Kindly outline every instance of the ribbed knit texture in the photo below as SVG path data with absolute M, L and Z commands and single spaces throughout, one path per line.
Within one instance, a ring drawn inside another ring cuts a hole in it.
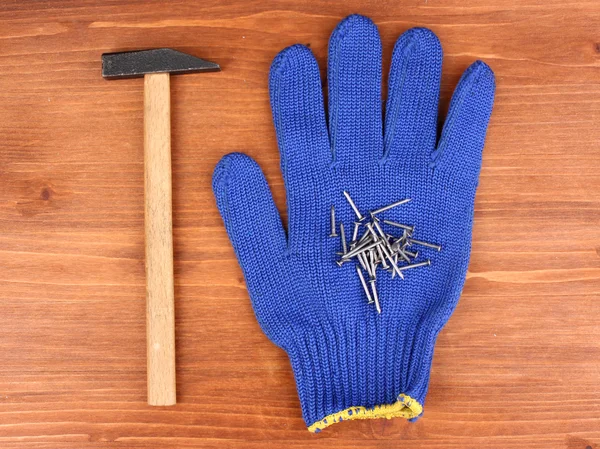
M 463 286 L 469 260 L 474 201 L 486 129 L 492 109 L 495 85 L 493 71 L 481 61 L 474 62 L 465 72 L 456 88 L 440 139 L 436 138 L 442 55 L 441 44 L 432 32 L 423 28 L 410 29 L 399 38 L 394 49 L 384 116 L 381 99 L 381 44 L 376 26 L 367 18 L 353 14 L 342 21 L 331 35 L 328 67 L 328 121 L 326 117 L 318 67 L 311 50 L 299 44 L 285 49 L 273 60 L 269 82 L 271 102 L 287 196 L 289 226 L 286 235 L 263 174 L 253 160 L 239 152 L 225 156 L 214 169 L 213 186 L 217 204 L 245 277 L 256 316 L 265 334 L 288 353 L 296 379 L 304 419 L 308 426 L 346 408 L 394 403 L 399 394 L 405 394 L 424 404 L 436 337 L 455 308 Z M 406 280 L 393 279 L 384 272 L 377 279 L 382 312 L 379 316 L 372 305 L 368 305 L 352 264 L 335 265 L 341 241 L 328 237 L 330 207 L 334 204 L 338 219 L 350 230 L 355 217 L 341 192 L 348 191 L 361 211 L 373 210 L 406 197 L 413 201 L 382 214 L 384 218 L 417 226 L 415 237 L 442 245 L 442 252 L 418 247 L 423 257 L 431 259 L 431 266 L 406 272 Z

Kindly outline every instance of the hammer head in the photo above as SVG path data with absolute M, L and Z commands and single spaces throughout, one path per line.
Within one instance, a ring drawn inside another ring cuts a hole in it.
M 169 73 L 173 74 L 220 71 L 220 65 L 168 48 L 157 49 L 111 53 L 106 53 L 102 54 L 102 76 L 108 79 L 112 79 L 142 77 L 146 74 L 157 73 Z

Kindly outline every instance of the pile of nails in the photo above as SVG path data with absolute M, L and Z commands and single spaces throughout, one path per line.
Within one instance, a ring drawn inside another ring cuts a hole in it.
M 411 199 L 404 199 L 369 213 L 371 220 L 366 220 L 366 216 L 361 213 L 348 193 L 344 191 L 344 195 L 357 217 L 354 227 L 351 242 L 347 243 L 343 222 L 339 223 L 339 236 L 341 240 L 342 252 L 336 253 L 342 257 L 336 262 L 340 267 L 345 263 L 353 260 L 357 262 L 355 267 L 369 304 L 374 304 L 377 312 L 382 313 L 376 286 L 377 267 L 390 273 L 392 278 L 398 277 L 404 279 L 403 271 L 431 265 L 429 259 L 417 263 L 418 251 L 412 251 L 414 245 L 432 248 L 440 252 L 442 246 L 414 239 L 413 235 L 415 227 L 404 224 L 379 218 L 380 214 L 393 208 L 408 203 Z M 330 237 L 338 237 L 335 214 L 335 207 L 331 205 L 331 232 Z M 402 236 L 395 236 L 383 231 L 383 226 L 402 230 Z M 370 289 L 366 282 L 364 271 L 367 275 Z M 365 228 L 360 237 L 359 236 L 360 228 Z

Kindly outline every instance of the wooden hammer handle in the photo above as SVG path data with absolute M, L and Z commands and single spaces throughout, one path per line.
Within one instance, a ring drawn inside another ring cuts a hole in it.
M 147 376 L 148 404 L 156 406 L 175 405 L 176 399 L 174 295 L 172 221 L 171 137 L 170 132 L 170 78 L 169 73 L 145 74 L 144 91 L 144 153 L 145 175 L 145 240 L 147 353 Z

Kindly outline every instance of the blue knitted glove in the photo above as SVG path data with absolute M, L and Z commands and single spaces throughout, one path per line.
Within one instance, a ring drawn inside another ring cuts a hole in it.
M 244 274 L 255 314 L 264 333 L 290 356 L 305 422 L 314 433 L 335 422 L 351 419 L 403 417 L 413 419 L 422 413 L 437 335 L 455 308 L 463 286 L 469 260 L 474 201 L 487 125 L 492 110 L 495 85 L 493 71 L 481 61 L 474 62 L 464 73 L 453 96 L 441 136 L 437 139 L 438 103 L 443 52 L 436 36 L 425 28 L 410 29 L 398 39 L 393 53 L 384 123 L 381 99 L 381 44 L 376 26 L 367 18 L 353 14 L 339 24 L 330 38 L 328 70 L 328 127 L 326 121 L 318 66 L 311 51 L 300 44 L 284 49 L 273 61 L 269 81 L 271 105 L 281 156 L 281 168 L 286 188 L 289 225 L 286 235 L 263 174 L 256 163 L 244 154 L 228 154 L 214 170 L 213 187 L 220 213 Z M 405 281 L 383 274 L 377 278 L 381 315 L 368 303 L 352 263 L 336 266 L 341 241 L 330 237 L 330 206 L 335 205 L 338 218 L 351 230 L 356 219 L 342 192 L 348 191 L 361 211 L 369 211 L 408 197 L 413 201 L 385 212 L 385 219 L 416 225 L 416 238 L 442 244 L 442 252 L 420 247 L 432 266 L 407 271 Z

